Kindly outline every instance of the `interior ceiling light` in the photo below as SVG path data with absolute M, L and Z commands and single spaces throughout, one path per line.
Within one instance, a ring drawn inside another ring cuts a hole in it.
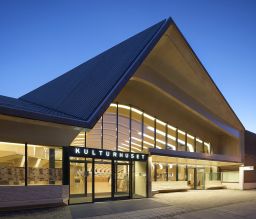
M 132 108 L 130 106 L 118 104 L 118 108 L 121 108 L 129 110 Z
M 179 133 L 185 135 L 185 132 L 180 130 L 178 130 Z
M 188 137 L 192 139 L 196 138 L 195 137 L 189 134 L 187 134 L 187 138 Z
M 149 119 L 154 121 L 155 119 L 155 118 L 145 113 L 144 112 L 144 117 L 148 118 Z
M 167 124 L 163 122 L 160 120 L 156 119 L 156 121 L 157 123 L 162 125 L 165 126 Z
M 133 108 L 130 108 L 132 109 L 132 112 L 134 112 L 140 115 L 144 114 L 143 113 L 143 112 L 137 109 Z

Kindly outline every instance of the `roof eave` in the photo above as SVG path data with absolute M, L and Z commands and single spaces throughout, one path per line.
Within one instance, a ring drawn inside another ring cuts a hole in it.
M 52 116 L 40 113 L 28 111 L 12 108 L 8 108 L 1 106 L 0 107 L 0 111 L 2 115 L 4 115 L 16 117 L 29 119 L 36 120 L 44 122 L 49 122 L 54 123 L 71 126 L 82 128 L 86 128 L 88 127 L 88 123 L 86 121 L 75 119 L 68 118 L 57 116 Z

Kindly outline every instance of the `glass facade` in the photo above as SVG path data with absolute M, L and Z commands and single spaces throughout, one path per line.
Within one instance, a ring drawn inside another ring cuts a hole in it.
M 60 148 L 54 147 L 50 147 L 34 145 L 28 145 L 28 155 L 27 159 L 28 165 L 28 185 L 47 185 L 52 184 L 61 185 L 62 183 L 62 149 Z
M 100 148 L 108 150 L 117 150 L 126 152 L 143 153 L 148 153 L 148 149 L 152 148 L 174 150 L 181 151 L 205 153 L 211 154 L 211 145 L 208 141 L 204 141 L 200 138 L 192 135 L 183 130 L 179 129 L 152 116 L 134 107 L 127 105 L 115 103 L 112 103 L 96 124 L 93 129 L 87 132 L 86 135 L 82 132 L 77 136 L 71 144 L 73 146 L 84 146 L 92 148 Z
M 29 145 L 14 143 L 4 142 L 0 142 L 0 185 L 62 185 L 62 148 L 44 146 L 34 145 Z
M 24 185 L 25 183 L 25 146 L 24 144 L 20 144 L 5 142 L 0 142 L 0 185 Z

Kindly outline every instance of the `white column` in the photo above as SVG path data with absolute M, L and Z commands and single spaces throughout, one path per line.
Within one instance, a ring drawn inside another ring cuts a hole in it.
M 244 168 L 245 167 L 241 166 L 239 168 L 239 189 L 242 190 L 244 189 Z

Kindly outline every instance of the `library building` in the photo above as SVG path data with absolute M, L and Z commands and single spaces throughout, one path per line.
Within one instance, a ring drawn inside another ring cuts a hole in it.
M 18 98 L 0 96 L 0 209 L 77 204 L 104 201 L 153 197 L 158 193 L 213 189 L 256 189 L 256 134 L 246 130 L 172 19 L 168 18 L 135 35 L 36 89 Z

